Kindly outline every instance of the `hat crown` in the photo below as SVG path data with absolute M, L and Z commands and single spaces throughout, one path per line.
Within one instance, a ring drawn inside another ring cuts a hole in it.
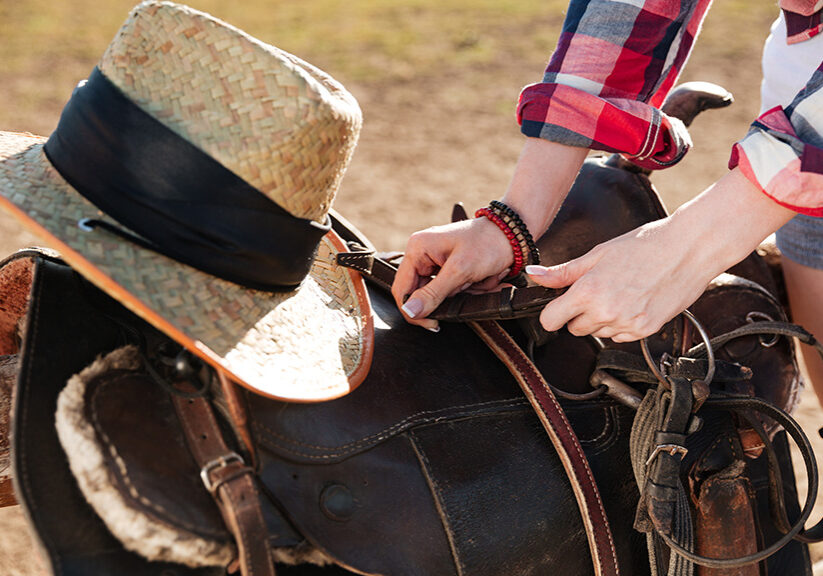
M 102 73 L 132 101 L 177 134 L 192 143 L 296 217 L 324 221 L 355 146 L 363 118 L 355 98 L 330 76 L 296 57 L 260 41 L 210 15 L 174 3 L 148 1 L 135 8 L 106 51 L 98 66 Z

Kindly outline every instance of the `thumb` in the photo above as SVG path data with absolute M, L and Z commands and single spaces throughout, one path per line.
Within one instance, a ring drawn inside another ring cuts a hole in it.
M 593 262 L 590 263 L 587 258 L 584 256 L 573 260 L 553 266 L 546 267 L 542 266 L 532 265 L 527 266 L 525 270 L 534 282 L 542 286 L 552 288 L 560 288 L 567 287 L 573 284 L 591 268 Z
M 455 273 L 447 263 L 433 279 L 413 292 L 400 308 L 409 317 L 418 321 L 426 317 L 437 308 L 447 296 L 465 285 L 466 281 L 463 275 Z

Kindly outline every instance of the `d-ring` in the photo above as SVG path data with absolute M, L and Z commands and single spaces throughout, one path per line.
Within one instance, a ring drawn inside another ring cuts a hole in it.
M 709 386 L 714 376 L 715 370 L 715 358 L 713 350 L 710 343 L 710 337 L 704 328 L 690 311 L 684 310 L 682 313 L 693 325 L 697 329 L 706 348 L 708 366 L 706 375 L 703 380 L 706 386 Z M 648 345 L 648 338 L 643 338 L 640 343 L 643 356 L 650 370 L 658 380 L 666 389 L 670 389 L 670 385 L 667 380 L 661 369 L 657 366 L 652 357 Z

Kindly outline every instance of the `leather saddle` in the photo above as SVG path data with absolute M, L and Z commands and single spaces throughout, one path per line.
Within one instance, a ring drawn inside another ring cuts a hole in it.
M 224 442 L 252 471 L 270 551 L 281 574 L 557 574 L 583 576 L 592 572 L 586 532 L 559 459 L 509 371 L 463 323 L 444 323 L 436 336 L 405 324 L 388 293 L 374 287 L 369 290 L 375 321 L 375 354 L 369 377 L 350 395 L 321 405 L 279 402 L 202 378 L 202 390 L 193 394 L 211 399 Z M 216 575 L 235 568 L 236 545 L 201 477 L 201 469 L 192 456 L 175 406 L 193 392 L 176 386 L 168 374 L 180 368 L 180 348 L 82 278 L 53 254 L 29 249 L 0 263 L 0 352 L 16 371 L 13 456 L 15 491 L 54 575 Z M 613 529 L 615 552 L 622 575 L 651 575 L 646 537 L 632 528 L 639 495 L 631 470 L 628 441 L 635 410 L 592 386 L 589 376 L 598 369 L 612 372 L 642 394 L 652 384 L 636 344 L 602 346 L 589 339 L 542 331 L 531 317 L 502 322 L 505 329 L 525 350 L 558 394 L 591 468 Z M 777 491 L 790 518 L 798 515 L 797 497 L 785 434 L 771 430 L 773 454 L 783 475 L 777 487 L 762 448 L 749 441 L 746 424 L 717 409 L 706 414 L 683 462 L 683 481 L 693 487 L 695 510 L 710 508 L 701 495 L 729 479 L 746 494 L 742 504 L 758 522 L 749 527 L 760 542 L 776 541 L 782 531 L 769 519 Z M 538 244 L 546 262 L 564 261 L 609 238 L 666 213 L 646 175 L 613 158 L 588 160 L 556 222 Z M 764 319 L 786 320 L 774 275 L 761 256 L 755 254 L 714 282 L 691 310 L 712 336 Z M 715 387 L 758 396 L 787 409 L 794 403 L 799 378 L 788 338 L 766 339 L 753 335 L 738 339 L 719 350 Z M 795 540 L 754 569 L 764 574 L 811 574 L 806 546 Z M 676 319 L 650 341 L 651 355 L 678 357 L 696 342 L 687 325 Z M 335 230 L 348 242 L 370 246 L 358 231 L 338 217 Z M 721 533 L 729 528 L 714 515 L 704 528 Z

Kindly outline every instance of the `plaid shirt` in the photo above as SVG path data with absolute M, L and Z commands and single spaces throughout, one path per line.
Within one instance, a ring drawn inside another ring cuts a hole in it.
M 711 0 L 571 0 L 561 35 L 541 83 L 528 86 L 521 93 L 517 111 L 522 133 L 570 145 L 621 153 L 640 166 L 656 170 L 680 161 L 691 143 L 684 125 L 658 109 L 674 84 L 687 59 Z M 823 217 L 823 63 L 790 107 L 771 109 L 754 122 L 748 135 L 734 146 L 730 167 L 739 166 L 744 174 L 776 201 L 799 212 Z M 822 0 L 781 0 L 791 44 L 811 38 L 821 31 Z

